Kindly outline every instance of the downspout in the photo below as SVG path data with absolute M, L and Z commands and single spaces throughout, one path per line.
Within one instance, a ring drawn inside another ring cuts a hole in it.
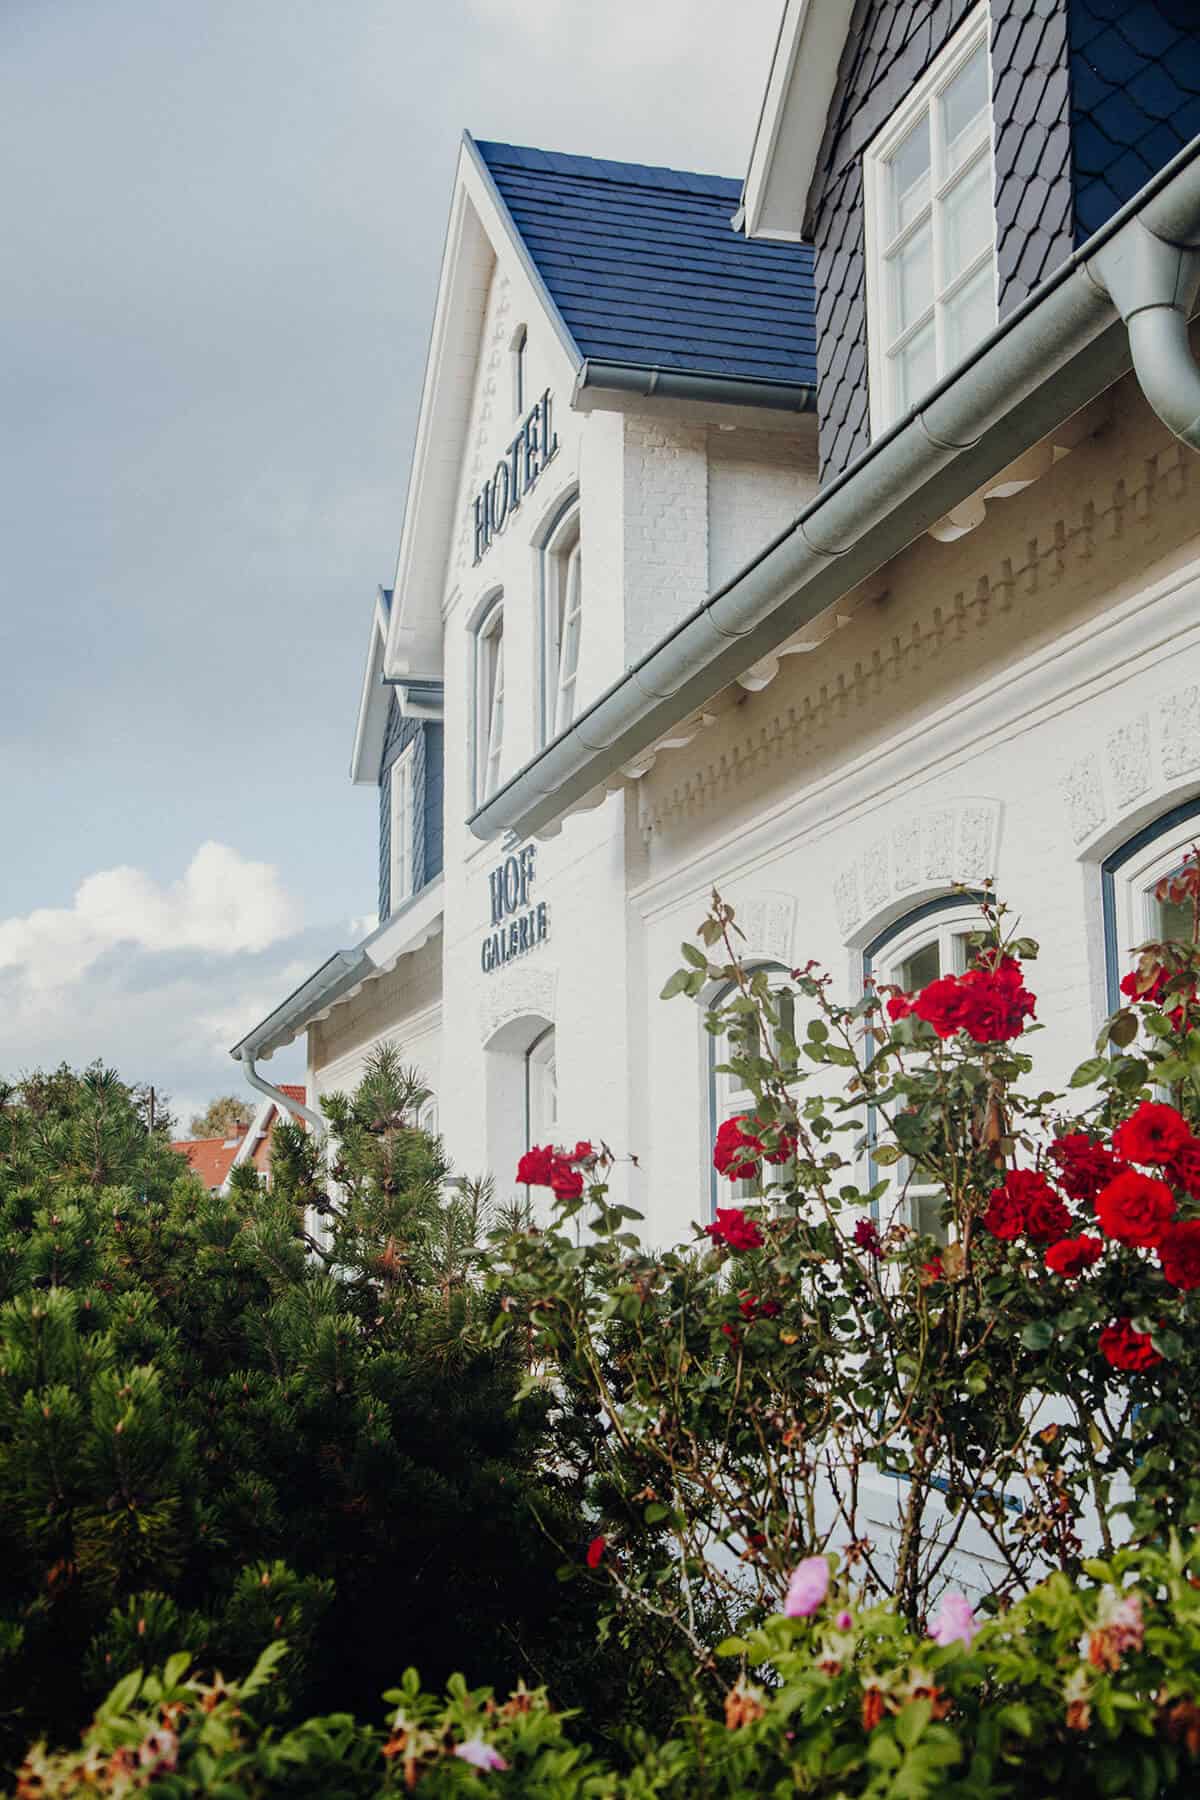
M 238 1055 L 247 1083 L 257 1091 L 272 1100 L 280 1109 L 307 1121 L 318 1138 L 324 1139 L 327 1134 L 328 1127 L 322 1116 L 287 1095 L 279 1088 L 272 1085 L 259 1075 L 255 1067 L 255 1053 L 249 1049 L 242 1049 Z
M 1191 349 L 1188 324 L 1200 293 L 1200 167 L 1195 162 L 1168 190 L 1152 199 L 1131 227 L 1102 247 L 1088 264 L 1088 273 L 1099 288 L 1108 294 L 1127 327 L 1134 370 L 1148 404 L 1174 435 L 1193 449 L 1200 450 L 1200 371 Z

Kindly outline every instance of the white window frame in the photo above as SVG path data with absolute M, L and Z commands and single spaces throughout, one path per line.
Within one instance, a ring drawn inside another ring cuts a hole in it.
M 571 725 L 576 712 L 583 605 L 581 536 L 579 507 L 575 502 L 553 531 L 543 549 L 542 603 L 543 607 L 542 636 L 543 655 L 542 686 L 542 743 L 548 742 Z
M 436 1095 L 430 1094 L 420 1105 L 417 1115 L 417 1127 L 432 1137 L 437 1137 L 439 1133 L 439 1107 Z
M 758 1103 L 752 1091 L 739 1086 L 735 1074 L 718 1072 L 720 1065 L 729 1061 L 732 1053 L 726 1033 L 714 1034 L 704 1027 L 707 1051 L 708 1107 L 707 1159 L 710 1175 L 710 1198 L 713 1217 L 718 1206 L 760 1198 L 763 1182 L 780 1180 L 786 1173 L 786 1165 L 766 1165 L 760 1181 L 732 1181 L 717 1172 L 712 1157 L 719 1128 L 728 1119 L 754 1113 Z M 780 1026 L 795 1038 L 796 994 L 786 965 L 762 960 L 745 964 L 748 976 L 765 969 L 769 977 L 769 992 L 780 1014 Z M 737 983 L 725 983 L 707 999 L 706 1012 L 718 1011 L 732 996 Z
M 394 913 L 415 891 L 414 837 L 415 833 L 415 743 L 409 743 L 390 765 L 390 805 L 389 913 Z
M 893 353 L 914 338 L 933 317 L 935 384 L 953 368 L 944 344 L 944 305 L 990 261 L 993 273 L 993 319 L 998 316 L 997 236 L 994 199 L 995 133 L 988 5 L 975 9 L 935 59 L 863 155 L 864 231 L 868 349 L 868 381 L 872 435 L 885 431 L 905 411 L 898 398 Z M 940 279 L 943 254 L 942 204 L 946 194 L 981 157 L 986 157 L 994 173 L 989 189 L 992 228 L 989 243 L 949 284 Z M 948 179 L 944 173 L 939 107 L 934 103 L 982 42 L 988 61 L 988 129 L 978 147 Z M 899 233 L 887 231 L 888 165 L 894 152 L 926 111 L 931 121 L 930 199 Z M 909 239 L 932 217 L 932 303 L 899 334 L 890 330 L 891 293 L 884 267 L 886 257 Z
M 500 784 L 503 757 L 504 713 L 504 596 L 500 592 L 491 600 L 479 620 L 473 636 L 475 743 L 474 770 L 474 797 L 476 804 L 482 804 L 496 792 Z
M 916 917 L 906 926 L 897 920 L 898 930 L 871 959 L 870 973 L 875 985 L 905 986 L 902 976 L 903 966 L 936 942 L 939 953 L 939 975 L 964 973 L 967 967 L 966 939 L 981 930 L 982 922 L 977 904 L 965 899 L 961 906 L 948 907 L 927 917 Z M 933 1183 L 913 1184 L 907 1157 L 884 1170 L 872 1163 L 868 1173 L 868 1186 L 887 1174 L 891 1191 L 880 1203 L 881 1226 L 897 1222 L 921 1229 L 918 1210 L 921 1199 L 935 1200 L 940 1191 Z

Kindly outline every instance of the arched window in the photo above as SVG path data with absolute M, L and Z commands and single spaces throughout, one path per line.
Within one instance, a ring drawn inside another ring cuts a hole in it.
M 525 1082 L 526 1146 L 554 1144 L 557 1127 L 557 1089 L 555 1031 L 553 1026 L 549 1026 L 533 1040 L 525 1054 Z
M 527 386 L 526 374 L 527 328 L 522 323 L 517 328 L 510 342 L 510 354 L 512 373 L 513 413 L 515 417 L 521 416 L 525 409 Z
M 1160 879 L 1181 869 L 1184 855 L 1200 838 L 1200 795 L 1175 807 L 1143 828 L 1105 859 L 1102 868 L 1106 984 L 1108 1008 L 1113 1011 L 1121 1002 L 1119 982 L 1132 966 L 1131 950 L 1147 940 L 1192 939 L 1193 923 L 1190 906 L 1160 901 L 1153 892 Z
M 474 646 L 475 742 L 475 798 L 477 805 L 490 798 L 499 787 L 503 746 L 504 708 L 503 634 L 504 630 L 503 596 L 498 594 L 487 607 L 475 629 Z
M 559 509 L 544 540 L 542 556 L 542 740 L 547 743 L 570 725 L 575 715 L 582 617 L 582 557 L 578 498 L 575 494 Z
M 711 1029 L 708 1038 L 708 1155 L 710 1174 L 710 1202 L 713 1216 L 718 1204 L 733 1204 L 756 1196 L 759 1184 L 747 1181 L 732 1182 L 726 1177 L 720 1177 L 710 1161 L 718 1129 L 726 1120 L 753 1113 L 756 1103 L 754 1093 L 743 1085 L 740 1077 L 723 1069 L 733 1055 L 752 1056 L 762 1053 L 757 1042 L 758 1028 L 756 1020 L 753 1024 L 753 1040 L 747 1045 L 731 1046 L 726 1031 Z M 795 1031 L 795 997 L 788 983 L 788 970 L 781 964 L 761 961 L 747 971 L 766 970 L 770 978 L 769 985 L 778 1019 L 777 1032 L 793 1038 Z M 712 1021 L 735 990 L 735 984 L 728 984 L 709 999 L 709 1014 Z
M 417 1127 L 434 1138 L 439 1134 L 439 1111 L 437 1097 L 431 1093 L 420 1105 L 417 1115 Z
M 891 984 L 912 993 L 944 975 L 964 973 L 968 965 L 968 938 L 981 927 L 978 904 L 971 896 L 957 895 L 930 900 L 890 924 L 873 938 L 863 950 L 863 975 L 880 984 Z M 910 1160 L 905 1158 L 885 1170 L 870 1159 L 876 1136 L 874 1118 L 868 1128 L 869 1185 L 890 1177 L 892 1191 L 876 1208 L 883 1224 L 904 1223 L 945 1243 L 947 1232 L 941 1219 L 944 1193 L 935 1183 L 916 1181 Z

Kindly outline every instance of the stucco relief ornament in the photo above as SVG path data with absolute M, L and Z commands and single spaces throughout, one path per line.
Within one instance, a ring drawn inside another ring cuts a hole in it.
M 517 967 L 500 972 L 480 997 L 481 1040 L 486 1044 L 505 1025 L 519 1018 L 531 1016 L 553 1022 L 555 1018 L 556 976 L 553 971 L 524 967 Z
M 1191 686 L 1164 699 L 1159 710 L 1162 770 L 1168 779 L 1191 771 L 1200 764 L 1200 688 Z
M 1072 766 L 1063 778 L 1062 787 L 1072 840 L 1079 844 L 1104 823 L 1106 811 L 1102 778 L 1098 761 L 1094 755 L 1087 755 Z
M 955 814 L 952 808 L 928 813 L 922 821 L 923 859 L 923 874 L 928 881 L 951 881 L 955 875 Z
M 1109 734 L 1106 746 L 1108 768 L 1116 801 L 1123 806 L 1149 789 L 1151 782 L 1151 754 L 1149 720 L 1145 713 Z

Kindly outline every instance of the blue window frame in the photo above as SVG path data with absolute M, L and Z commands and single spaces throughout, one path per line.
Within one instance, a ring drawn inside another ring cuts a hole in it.
M 1181 863 L 1184 851 L 1200 836 L 1200 794 L 1178 804 L 1138 831 L 1101 863 L 1106 996 L 1110 1012 L 1122 1003 L 1118 984 L 1131 965 L 1129 953 L 1135 945 L 1157 935 L 1151 891 L 1155 881 Z

